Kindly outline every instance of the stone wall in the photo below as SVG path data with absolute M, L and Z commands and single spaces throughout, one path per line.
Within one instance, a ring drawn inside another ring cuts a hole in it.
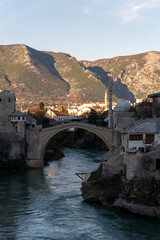
M 121 133 L 119 131 L 115 130 L 113 130 L 112 133 L 112 149 L 114 149 L 118 147 L 119 146 L 121 146 Z
M 134 116 L 136 115 L 132 112 L 124 112 L 114 111 L 113 117 L 114 121 L 114 128 L 118 130 L 120 130 L 126 127 L 126 126 L 131 124 L 135 122 L 136 120 L 137 122 L 137 117 Z
M 14 94 L 10 94 L 8 91 L 7 95 L 0 94 L 0 116 L 4 118 L 7 117 L 15 111 L 15 98 Z
M 139 151 L 136 153 L 124 153 L 124 163 L 126 166 L 126 178 L 129 180 L 136 177 L 137 178 L 146 178 L 150 177 L 155 179 L 160 180 L 160 169 L 157 169 L 156 166 L 156 162 L 159 161 L 160 161 L 160 150 L 155 150 L 144 154 Z
M 43 154 L 41 149 L 40 134 L 40 130 L 37 126 L 37 128 L 31 130 L 26 130 L 26 142 L 27 146 L 26 148 L 27 152 L 26 161 L 28 167 L 35 168 L 39 168 L 43 167 Z
M 129 180 L 136 176 L 137 168 L 141 167 L 140 166 L 140 160 L 139 160 L 142 155 L 141 152 L 135 153 L 130 153 L 124 152 L 124 163 L 126 166 L 126 178 Z
M 15 96 L 9 92 L 7 91 L 3 91 L 5 92 L 0 93 L 0 132 L 15 132 L 15 128 L 14 128 L 13 124 L 11 124 L 10 116 L 15 110 Z
M 124 170 L 123 157 L 121 155 L 121 147 L 118 148 L 114 150 L 110 151 L 107 153 L 103 155 L 102 172 L 102 176 L 111 176 L 115 174 L 123 174 L 125 169 Z
M 20 134 L 16 133 L 0 133 L 0 159 L 1 163 L 6 161 L 13 160 L 24 160 L 25 158 L 25 141 Z
M 9 117 L 10 116 L 5 116 L 7 117 L 0 117 L 0 133 L 11 133 L 16 132 L 16 128 L 15 124 L 11 123 L 11 121 Z

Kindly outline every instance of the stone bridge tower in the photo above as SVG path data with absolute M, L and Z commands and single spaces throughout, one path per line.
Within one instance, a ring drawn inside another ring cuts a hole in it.
M 7 90 L 5 90 L 0 93 L 0 132 L 14 132 L 14 130 L 13 126 L 9 117 L 15 110 L 15 95 L 11 93 Z

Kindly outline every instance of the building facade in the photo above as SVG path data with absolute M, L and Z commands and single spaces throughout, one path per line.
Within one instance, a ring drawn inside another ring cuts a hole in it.
M 14 94 L 10 93 L 10 91 L 4 90 L 4 91 L 0 93 L 0 147 L 0 159 L 5 162 L 9 160 L 26 159 L 26 130 L 31 128 L 35 129 L 37 125 L 35 120 L 30 116 L 18 111 L 16 111 L 16 99 Z

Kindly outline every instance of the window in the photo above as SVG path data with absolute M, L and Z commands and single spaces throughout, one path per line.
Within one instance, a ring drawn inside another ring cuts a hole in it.
M 148 144 L 152 144 L 150 143 L 154 142 L 154 134 L 146 134 L 146 142 L 144 143 Z
M 18 120 L 20 120 L 20 117 L 18 117 Z
M 11 98 L 8 98 L 8 102 L 11 102 Z
M 0 103 L 2 101 L 1 97 L 0 99 Z
M 22 120 L 25 120 L 25 117 L 23 115 Z
M 156 170 L 160 170 L 160 159 L 156 159 Z
M 132 141 L 136 141 L 143 140 L 143 134 L 134 134 L 136 135 L 133 134 L 131 135 L 129 135 L 129 140 Z

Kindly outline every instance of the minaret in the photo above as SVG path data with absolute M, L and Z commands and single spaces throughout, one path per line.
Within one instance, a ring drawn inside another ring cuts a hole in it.
M 108 126 L 109 128 L 113 128 L 113 118 L 112 103 L 112 85 L 113 81 L 111 77 L 109 77 L 108 91 L 109 99 L 109 104 L 108 119 Z
M 107 95 L 107 88 L 105 91 L 105 106 L 107 110 L 107 106 L 108 98 L 107 100 L 108 95 L 107 97 L 108 93 Z

